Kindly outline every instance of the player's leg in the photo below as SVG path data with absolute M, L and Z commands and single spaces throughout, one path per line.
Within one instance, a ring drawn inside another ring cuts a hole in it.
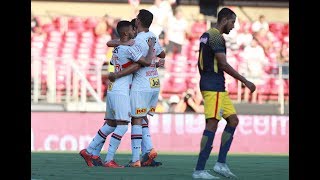
M 153 146 L 151 137 L 150 132 L 148 125 L 148 123 L 149 121 L 147 116 L 145 116 L 143 117 L 142 126 L 142 142 L 143 146 L 142 151 L 142 155 L 143 155 L 150 152 L 152 150 Z M 150 101 L 147 108 L 148 112 L 149 115 L 152 116 L 155 114 L 155 110 L 158 100 L 159 92 L 157 91 L 153 92 L 148 92 L 149 95 L 147 96 L 151 96 Z
M 105 118 L 106 122 L 103 128 L 98 132 L 101 136 L 102 137 L 104 137 L 104 139 L 101 143 L 97 145 L 95 149 L 93 149 L 92 154 L 92 161 L 95 166 L 103 166 L 104 164 L 101 159 L 100 154 L 101 151 L 103 146 L 104 146 L 106 137 L 114 131 L 117 125 L 115 119 L 115 117 L 113 113 L 114 105 L 115 104 L 112 99 L 113 94 L 106 97 L 106 109 Z M 97 142 L 99 142 L 98 140 Z
M 131 91 L 130 94 L 131 113 L 132 117 L 131 125 L 131 143 L 132 155 L 132 159 L 127 166 L 130 167 L 141 167 L 140 155 L 142 140 L 142 123 L 143 117 L 147 115 L 148 99 L 149 99 L 148 95 L 143 92 L 135 91 Z
M 142 125 L 142 145 L 141 149 L 142 151 L 142 155 L 149 153 L 152 150 L 153 146 L 152 141 L 149 128 L 148 123 L 148 118 L 146 115 L 144 118 L 143 116 Z
M 112 168 L 123 168 L 124 166 L 119 165 L 114 161 L 114 157 L 119 146 L 122 138 L 127 131 L 128 129 L 128 121 L 117 121 L 117 126 L 110 139 L 109 145 L 107 153 L 104 164 L 105 167 Z
M 223 116 L 225 120 L 226 118 L 227 123 L 221 137 L 221 141 L 219 153 L 217 162 L 214 167 L 214 171 L 226 177 L 232 178 L 236 177 L 230 170 L 227 164 L 226 165 L 226 160 L 227 154 L 229 150 L 233 140 L 233 136 L 237 126 L 239 122 L 239 120 L 236 114 L 236 111 L 232 102 L 227 93 L 226 92 L 224 96 L 223 107 L 224 111 L 223 112 Z
M 106 121 L 104 125 L 98 132 L 96 136 L 98 138 L 99 136 L 103 138 L 103 139 L 100 144 L 98 144 L 96 148 L 92 150 L 92 161 L 95 167 L 96 166 L 103 166 L 103 163 L 100 156 L 100 153 L 105 143 L 105 140 L 109 134 L 111 134 L 115 129 L 117 125 L 115 121 L 110 119 L 105 119 Z M 98 142 L 98 139 L 95 141 Z
M 142 125 L 142 144 L 141 146 L 142 150 L 141 165 L 144 166 L 149 166 L 154 167 L 162 165 L 162 162 L 156 161 L 155 160 L 155 159 L 157 156 L 158 155 L 154 147 L 153 147 L 149 129 L 148 126 L 148 121 L 149 123 L 147 116 L 143 118 Z
M 131 122 L 131 142 L 132 158 L 128 164 L 127 163 L 126 167 L 141 167 L 140 155 L 142 139 L 142 117 L 132 117 Z
M 130 106 L 130 101 L 129 94 L 127 95 L 115 94 L 109 95 L 112 105 L 113 109 L 112 110 L 117 125 L 110 139 L 108 150 L 105 160 L 105 164 L 104 162 L 105 167 L 115 168 L 119 168 L 124 167 L 119 165 L 114 161 L 114 157 L 117 150 L 121 142 L 122 137 L 124 136 L 128 129 L 128 123 L 129 123 L 131 119 L 130 114 L 131 109 Z
M 157 156 L 157 152 L 155 150 L 153 146 L 152 140 L 149 128 L 149 123 L 148 116 L 145 116 L 142 122 L 142 155 L 141 162 L 142 166 L 158 166 L 163 164 L 154 160 Z M 151 99 L 148 111 L 148 115 L 152 116 L 155 114 L 155 110 L 158 100 L 159 95 L 159 91 L 154 91 L 153 93 L 152 91 Z
M 192 175 L 193 178 L 214 179 L 218 179 L 218 177 L 216 177 L 210 174 L 206 171 L 205 170 L 205 166 L 208 159 L 210 155 L 212 148 L 212 146 L 218 124 L 218 122 L 221 118 L 221 113 L 220 115 L 221 107 L 221 96 L 219 92 L 207 91 L 203 91 L 202 93 L 205 103 L 205 113 L 206 125 L 201 139 L 200 148 L 200 152 L 198 156 L 198 159 L 195 170 Z
M 106 137 L 111 133 L 113 132 L 116 127 L 116 122 L 111 120 L 114 118 L 111 109 L 111 105 L 107 97 L 107 106 L 105 120 L 106 120 L 104 124 L 98 131 L 95 136 L 90 143 L 87 148 L 83 149 L 80 151 L 80 155 L 83 157 L 86 162 L 88 166 L 92 167 L 93 166 L 99 166 L 103 165 L 100 156 L 100 152 L 105 142 Z
M 116 124 L 110 120 L 106 120 L 105 124 L 99 129 L 95 136 L 89 144 L 87 148 L 83 149 L 80 151 L 80 155 L 84 158 L 88 166 L 92 167 L 93 166 L 101 166 L 102 164 L 100 156 L 100 151 L 104 143 L 107 136 L 116 128 Z M 96 150 L 99 149 L 100 149 L 100 150 Z

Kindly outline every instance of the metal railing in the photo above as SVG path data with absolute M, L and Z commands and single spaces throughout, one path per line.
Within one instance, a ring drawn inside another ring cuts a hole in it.
M 40 58 L 32 57 L 31 61 L 32 75 L 31 79 L 32 83 L 31 95 L 31 99 L 33 103 L 45 102 L 48 103 L 68 103 L 72 102 L 81 103 L 85 103 L 89 101 L 99 103 L 103 103 L 102 96 L 102 83 L 101 81 L 102 61 L 94 60 L 79 60 L 55 58 Z M 93 81 L 89 79 L 93 79 Z
M 31 66 L 32 70 L 31 79 L 32 83 L 31 94 L 31 100 L 33 104 L 47 103 L 56 104 L 74 104 L 79 109 L 86 110 L 85 106 L 89 103 L 96 103 L 103 111 L 105 106 L 104 93 L 105 88 L 101 79 L 102 73 L 107 71 L 106 67 L 102 65 L 105 60 L 95 60 L 91 59 L 87 60 L 63 59 L 59 58 L 48 58 L 32 57 Z M 282 79 L 289 79 L 288 73 L 284 74 L 282 66 L 288 68 L 288 64 L 278 64 L 278 73 L 268 75 L 272 78 L 279 78 L 277 99 L 278 98 L 277 102 L 280 106 L 280 113 L 284 114 L 284 108 L 287 102 L 285 96 L 284 85 Z M 170 76 L 181 77 L 200 78 L 199 74 L 175 72 L 166 72 L 165 77 Z M 243 91 L 241 82 L 238 80 L 237 89 L 237 97 L 235 101 L 238 103 L 242 102 Z M 196 65 L 194 61 L 189 61 L 187 62 Z

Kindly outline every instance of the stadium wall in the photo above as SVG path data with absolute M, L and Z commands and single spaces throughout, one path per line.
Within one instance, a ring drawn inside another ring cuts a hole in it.
M 54 112 L 31 112 L 31 151 L 35 152 L 40 151 L 79 151 L 87 146 L 103 123 L 104 113 Z M 239 115 L 240 122 L 236 131 L 231 153 L 285 154 L 289 154 L 289 116 L 275 115 Z M 150 129 L 154 146 L 158 151 L 167 152 L 198 152 L 200 140 L 205 123 L 203 114 L 157 114 L 153 117 L 150 117 Z M 130 133 L 130 128 L 123 138 L 119 148 L 119 152 L 129 152 L 131 148 Z M 216 137 L 213 146 L 213 153 L 218 153 L 221 134 L 227 121 L 222 120 L 216 134 Z M 106 152 L 107 145 L 102 149 Z M 109 142 L 109 135 L 106 142 Z

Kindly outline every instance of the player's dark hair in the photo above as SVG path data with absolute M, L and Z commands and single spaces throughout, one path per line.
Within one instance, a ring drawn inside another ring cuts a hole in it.
M 136 18 L 135 18 L 131 20 L 131 24 L 133 28 L 136 28 L 135 21 L 136 23 Z
M 235 12 L 228 8 L 223 8 L 219 11 L 218 16 L 218 23 L 221 22 L 222 19 L 226 17 L 228 20 L 234 17 L 236 17 L 236 16 Z
M 145 9 L 141 9 L 140 11 L 139 9 L 139 15 L 138 13 L 137 17 L 140 21 L 142 25 L 142 27 L 147 28 L 149 28 L 150 27 L 153 20 L 153 14 L 149 11 Z
M 119 21 L 117 24 L 117 28 L 116 26 L 117 31 L 120 36 L 121 37 L 122 37 L 124 32 L 126 31 L 129 26 L 131 26 L 131 22 L 125 20 L 121 20 L 123 21 Z

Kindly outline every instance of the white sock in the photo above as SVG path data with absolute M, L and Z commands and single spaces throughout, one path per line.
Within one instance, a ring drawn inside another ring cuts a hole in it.
M 100 152 L 104 144 L 106 137 L 115 130 L 116 127 L 113 127 L 109 126 L 107 123 L 101 127 L 87 148 L 87 151 L 92 154 L 95 155 L 100 156 Z
M 92 155 L 96 156 L 100 156 L 101 151 L 105 143 L 105 141 L 101 142 L 92 152 Z
M 147 122 L 143 119 L 142 124 L 142 155 L 146 154 L 144 153 L 149 153 L 153 147 L 152 141 L 149 129 Z
M 141 147 L 141 151 L 142 155 L 144 155 L 146 151 L 146 148 L 144 143 L 142 139 Z
M 132 155 L 132 162 L 137 162 L 135 161 L 140 160 L 140 154 L 142 139 L 142 126 L 140 125 L 132 125 L 131 128 L 131 139 Z
M 114 156 L 121 142 L 121 140 L 124 135 L 127 131 L 128 129 L 128 125 L 117 125 L 117 126 L 112 135 L 110 139 L 109 147 L 108 150 L 107 155 L 105 159 L 106 162 L 108 162 L 114 159 Z

